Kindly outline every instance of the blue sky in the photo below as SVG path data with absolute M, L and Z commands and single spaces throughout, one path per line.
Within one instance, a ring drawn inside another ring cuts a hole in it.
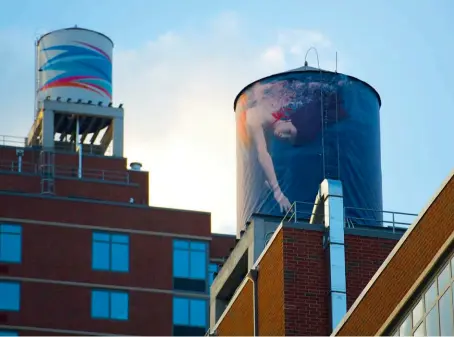
M 448 0 L 426 1 L 349 1 L 261 0 L 237 1 L 167 0 L 96 1 L 80 0 L 63 6 L 61 1 L 18 1 L 3 3 L 0 13 L 0 57 L 3 72 L 0 83 L 3 112 L 0 116 L 0 134 L 25 136 L 32 122 L 33 114 L 33 41 L 40 34 L 51 30 L 75 25 L 103 32 L 114 40 L 114 101 L 125 103 L 126 129 L 126 156 L 133 161 L 140 160 L 151 175 L 150 198 L 153 205 L 213 211 L 213 230 L 224 232 L 235 232 L 235 164 L 233 99 L 239 90 L 257 77 L 303 65 L 305 50 L 314 44 L 319 51 L 322 67 L 332 70 L 335 52 L 339 51 L 339 70 L 367 81 L 378 90 L 382 98 L 381 123 L 384 205 L 387 210 L 419 212 L 454 167 L 454 157 L 452 153 L 454 116 L 454 78 L 452 33 L 454 29 L 454 2 Z

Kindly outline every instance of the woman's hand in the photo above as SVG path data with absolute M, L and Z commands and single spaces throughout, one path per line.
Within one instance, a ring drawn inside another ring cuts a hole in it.
M 280 207 L 280 211 L 283 212 L 288 212 L 291 208 L 292 206 L 288 199 L 282 192 L 279 186 L 280 185 L 271 186 L 268 181 L 265 181 L 266 186 L 272 191 L 273 191 L 273 195 Z
M 275 199 L 278 203 L 280 207 L 280 211 L 283 212 L 288 212 L 291 208 L 292 206 L 289 201 L 287 197 L 283 194 L 281 190 L 280 189 L 274 192 L 274 197 Z

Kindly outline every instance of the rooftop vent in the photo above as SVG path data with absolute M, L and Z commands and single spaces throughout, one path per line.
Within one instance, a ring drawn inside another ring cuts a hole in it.
M 141 171 L 142 165 L 142 164 L 138 162 L 134 162 L 130 164 L 130 169 L 134 171 Z

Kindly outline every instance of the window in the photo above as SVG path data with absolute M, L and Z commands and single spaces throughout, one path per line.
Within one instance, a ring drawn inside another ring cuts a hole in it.
M 0 311 L 19 311 L 20 307 L 20 284 L 16 282 L 1 281 L 0 284 Z
M 0 330 L 0 336 L 18 336 L 18 333 L 14 331 L 4 330 Z
M 204 335 L 207 328 L 207 301 L 203 299 L 191 299 L 179 297 L 175 297 L 173 300 L 173 317 L 174 335 Z
M 174 287 L 175 289 L 193 291 L 206 292 L 207 288 L 206 284 L 207 278 L 207 242 L 196 241 L 174 240 L 173 245 L 173 265 Z
M 129 304 L 129 297 L 128 293 L 119 291 L 94 290 L 92 291 L 91 306 L 91 314 L 92 318 L 104 319 L 121 320 L 128 320 Z
M 129 238 L 127 235 L 119 234 L 115 234 L 96 232 L 98 233 L 93 233 L 92 254 L 92 268 L 95 270 L 99 270 L 121 272 L 129 272 Z
M 17 225 L 0 224 L 0 262 L 17 263 L 21 263 L 21 226 Z
M 392 335 L 409 336 L 450 336 L 454 335 L 454 319 L 453 315 L 454 297 L 454 288 L 453 284 L 454 278 L 454 257 L 452 257 L 450 262 L 444 265 L 436 274 L 434 278 L 428 285 L 425 290 L 417 299 L 411 308 Z
M 219 269 L 219 266 L 215 263 L 210 263 L 208 267 L 209 275 L 209 286 L 211 287 L 212 284 L 215 278 L 215 273 L 217 273 Z

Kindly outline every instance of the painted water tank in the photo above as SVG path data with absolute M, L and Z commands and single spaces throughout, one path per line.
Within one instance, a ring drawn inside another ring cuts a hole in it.
M 338 73 L 305 67 L 273 75 L 251 83 L 240 92 L 234 102 L 236 117 L 237 145 L 237 231 L 242 230 L 252 214 L 283 216 L 293 202 L 298 202 L 297 209 L 300 218 L 309 218 L 320 184 L 324 178 L 341 179 L 344 189 L 344 205 L 349 219 L 356 223 L 375 225 L 381 224 L 382 214 L 382 187 L 379 113 L 381 102 L 378 93 L 368 84 L 354 77 Z
M 74 27 L 65 29 L 56 30 L 42 36 L 37 43 L 37 67 L 36 71 L 37 81 L 37 100 L 40 101 L 49 96 L 54 100 L 59 97 L 63 100 L 70 99 L 75 102 L 80 99 L 85 103 L 90 100 L 95 104 L 101 103 L 106 105 L 112 102 L 112 59 L 113 43 L 111 39 L 100 33 L 91 30 Z

